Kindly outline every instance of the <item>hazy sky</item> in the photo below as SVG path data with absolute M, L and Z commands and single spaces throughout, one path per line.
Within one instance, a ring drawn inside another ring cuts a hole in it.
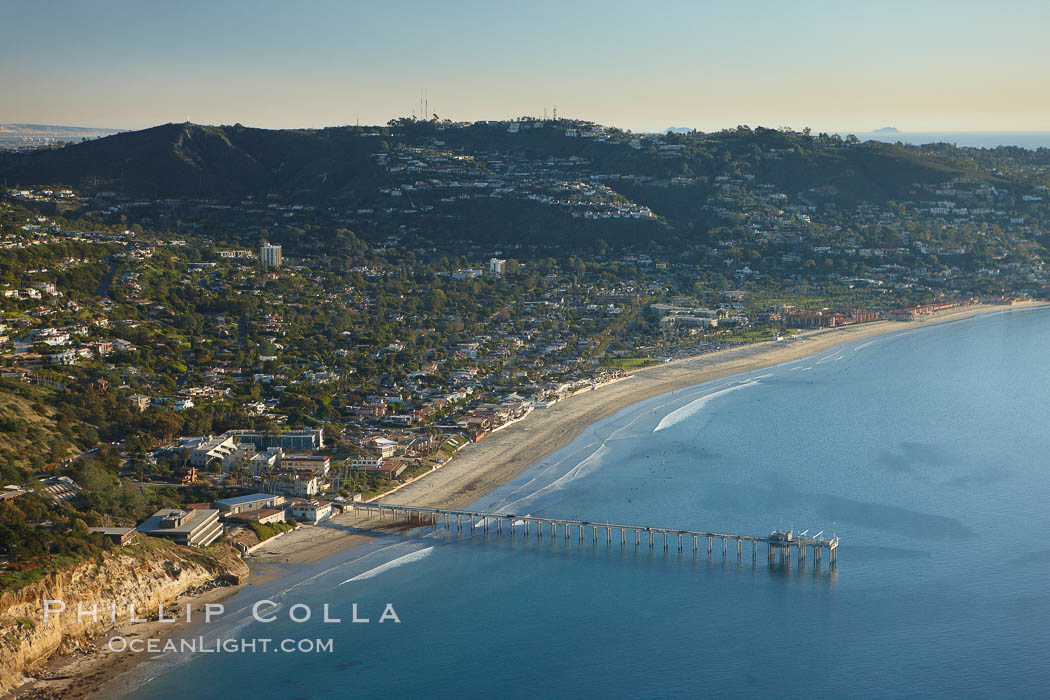
M 174 121 L 282 127 L 380 123 L 418 111 L 421 90 L 429 94 L 429 111 L 454 120 L 492 119 L 541 114 L 557 105 L 559 114 L 637 130 L 662 130 L 673 125 L 710 130 L 739 124 L 864 131 L 892 124 L 905 131 L 978 130 L 1050 130 L 1050 0 L 766 2 L 657 2 L 393 0 L 378 2 L 288 0 L 250 2 L 178 0 L 0 0 L 0 121 L 133 128 Z

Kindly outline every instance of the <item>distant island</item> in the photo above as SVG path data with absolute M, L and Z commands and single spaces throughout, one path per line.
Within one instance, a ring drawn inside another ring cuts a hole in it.
M 871 133 L 900 133 L 898 129 L 892 126 L 887 126 L 875 130 Z

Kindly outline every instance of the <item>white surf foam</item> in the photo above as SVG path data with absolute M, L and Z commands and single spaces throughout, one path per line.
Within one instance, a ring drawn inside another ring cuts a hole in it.
M 432 553 L 434 547 L 432 546 L 402 556 L 361 573 L 340 583 L 339 585 L 372 578 L 391 569 L 396 568 L 423 559 Z
M 405 543 L 397 542 L 397 543 L 386 545 L 374 550 L 368 552 L 361 556 L 345 561 L 339 563 L 324 569 L 307 578 L 279 591 L 275 594 L 268 597 L 271 599 L 279 599 L 287 596 L 287 594 L 322 577 L 331 573 L 337 569 L 352 565 L 358 562 L 387 550 L 405 546 Z
M 561 489 L 576 480 L 591 474 L 598 470 L 604 462 L 601 458 L 609 452 L 607 445 L 613 441 L 628 437 L 631 429 L 635 424 L 648 418 L 654 413 L 658 413 L 665 407 L 681 400 L 681 396 L 673 397 L 674 392 L 670 392 L 672 397 L 656 406 L 648 406 L 643 410 L 637 410 L 633 418 L 625 424 L 615 428 L 604 438 L 600 437 L 545 467 L 528 481 L 498 503 L 493 505 L 492 509 L 505 511 L 524 503 L 528 503 L 538 495 Z M 593 450 L 575 464 L 568 468 L 565 473 L 545 485 L 535 486 L 563 467 L 565 464 L 588 450 Z M 773 375 L 769 373 L 755 378 L 756 379 Z M 720 386 L 725 386 L 727 382 L 721 382 Z
M 758 385 L 759 381 L 755 379 L 701 397 L 670 413 L 662 419 L 652 431 L 658 432 L 684 421 L 700 412 L 709 402 L 718 397 L 748 387 Z
M 529 502 L 537 496 L 549 492 L 559 490 L 572 482 L 598 470 L 601 465 L 601 457 L 609 452 L 604 441 L 597 449 L 570 469 L 564 474 L 550 483 L 527 494 L 501 504 L 500 509 L 505 510 L 524 502 Z

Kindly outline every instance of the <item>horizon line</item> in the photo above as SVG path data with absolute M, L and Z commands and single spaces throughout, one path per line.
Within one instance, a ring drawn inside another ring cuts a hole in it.
M 778 131 L 785 129 L 800 133 L 804 128 L 810 128 L 811 132 L 846 135 L 851 134 L 870 134 L 882 132 L 887 135 L 898 134 L 1050 134 L 1050 129 L 1038 130 L 1010 129 L 959 129 L 911 130 L 899 127 L 887 126 L 864 129 L 820 128 L 804 126 L 799 128 L 784 125 L 774 126 L 738 124 L 710 129 L 688 126 L 670 125 L 662 129 L 637 129 L 608 124 L 578 117 L 564 117 L 557 119 L 537 117 L 531 117 L 537 121 L 582 121 L 641 134 L 664 134 L 673 129 L 691 129 L 699 133 L 713 133 L 732 130 L 740 126 L 747 126 L 752 129 L 763 128 Z M 209 123 L 184 120 L 161 122 L 144 126 L 124 127 L 86 125 L 54 124 L 43 122 L 17 121 L 0 121 L 0 126 L 23 126 L 46 127 L 58 129 L 82 129 L 123 133 L 146 130 L 172 124 L 192 124 L 197 126 L 224 127 L 239 125 L 256 129 L 277 131 L 282 130 L 321 130 L 331 128 L 389 128 L 387 124 L 328 124 L 320 126 L 253 126 L 239 121 L 228 123 Z M 520 121 L 522 117 L 498 119 L 448 120 L 454 123 L 503 122 Z M 410 118 L 406 117 L 394 117 L 390 120 Z

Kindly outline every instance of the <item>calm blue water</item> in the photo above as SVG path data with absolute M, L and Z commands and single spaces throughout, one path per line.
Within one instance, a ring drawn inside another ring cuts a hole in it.
M 842 539 L 837 574 L 768 567 L 763 554 L 754 567 L 746 545 L 744 561 L 669 551 L 599 546 L 476 537 L 458 541 L 443 532 L 406 541 L 391 537 L 237 596 L 231 610 L 266 595 L 287 606 L 329 602 L 343 624 L 250 623 L 231 632 L 238 637 L 333 637 L 334 654 L 207 654 L 173 667 L 167 657 L 140 669 L 155 679 L 131 693 L 132 698 L 223 698 L 727 696 L 806 697 L 1045 697 L 1050 691 L 1050 591 L 1050 432 L 1046 423 L 1050 402 L 1050 310 L 996 314 L 882 337 L 790 364 L 658 397 L 593 426 L 572 444 L 476 505 L 511 512 L 765 534 L 779 525 L 835 531 Z M 375 623 L 386 601 L 394 604 L 402 624 Z M 372 624 L 349 624 L 351 601 Z

